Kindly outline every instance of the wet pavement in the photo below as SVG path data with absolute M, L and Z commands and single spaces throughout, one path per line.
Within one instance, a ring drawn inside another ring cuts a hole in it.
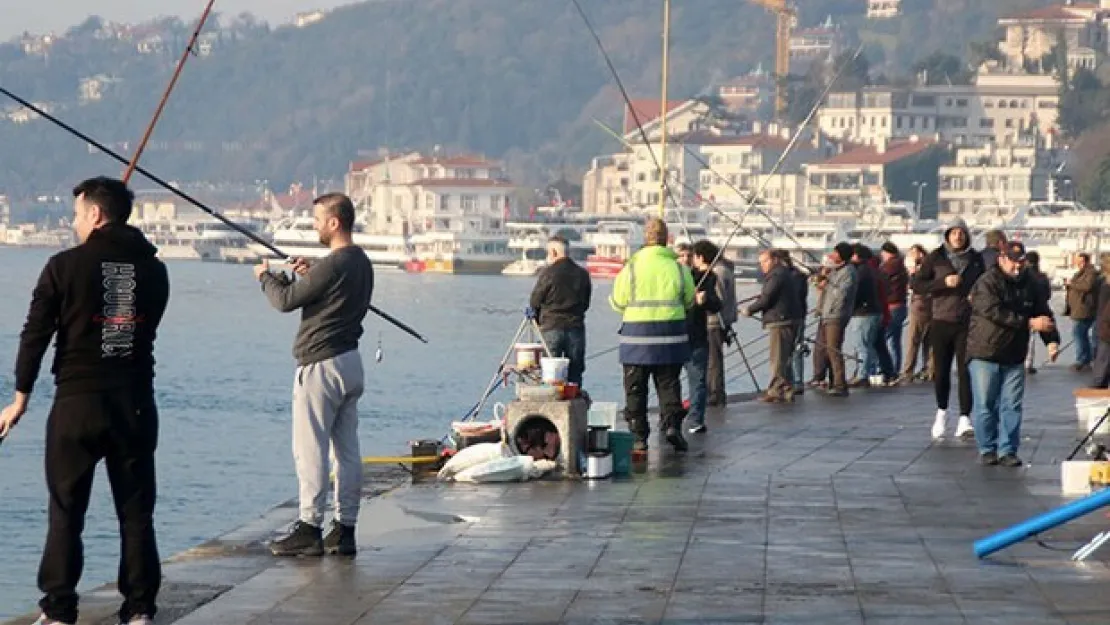
M 904 625 L 1110 623 L 1110 603 L 1101 595 L 1110 579 L 1110 547 L 1082 563 L 1070 562 L 1071 553 L 1110 524 L 1102 510 L 978 561 L 971 549 L 974 540 L 1061 504 L 1059 465 L 1080 438 L 1071 389 L 1088 381 L 1057 365 L 1028 380 L 1021 456 L 1029 463 L 1020 469 L 978 466 L 973 442 L 928 440 L 935 409 L 931 385 L 859 391 L 842 400 L 809 392 L 792 407 L 748 402 L 709 414 L 709 434 L 691 437 L 691 451 L 678 457 L 655 435 L 648 463 L 628 479 L 479 485 L 424 482 L 403 485 L 366 501 L 360 519 L 357 558 L 276 559 L 269 557 L 259 539 L 295 519 L 295 508 L 284 505 L 233 534 L 168 561 L 162 612 L 156 622 L 183 625 L 240 624 L 434 624 L 791 623 Z M 84 622 L 109 623 L 102 600 L 115 601 L 112 587 L 92 593 Z

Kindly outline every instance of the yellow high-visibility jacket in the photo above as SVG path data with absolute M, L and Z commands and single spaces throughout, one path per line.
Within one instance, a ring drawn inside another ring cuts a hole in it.
M 651 245 L 643 248 L 633 255 L 617 275 L 609 301 L 612 308 L 623 316 L 620 334 L 619 360 L 623 364 L 646 365 L 681 364 L 691 358 L 686 326 L 687 311 L 694 306 L 695 284 L 690 269 L 680 264 L 674 251 L 665 246 Z

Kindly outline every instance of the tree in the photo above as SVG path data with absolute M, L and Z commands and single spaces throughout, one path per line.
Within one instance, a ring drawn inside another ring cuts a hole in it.
M 1103 158 L 1094 174 L 1084 187 L 1083 192 L 1083 197 L 1084 201 L 1087 205 L 1097 209 L 1102 209 L 1106 207 L 1110 207 L 1110 154 Z
M 937 51 L 926 57 L 916 62 L 913 67 L 914 74 L 925 78 L 925 84 L 930 85 L 961 84 L 970 84 L 972 75 L 971 71 L 959 57 L 939 51 Z
M 1000 63 L 1004 62 L 1004 58 L 999 48 L 999 43 L 995 40 L 986 40 L 984 41 L 974 41 L 968 44 L 968 54 L 969 64 L 976 69 L 982 65 L 985 61 L 996 61 Z
M 1062 83 L 1058 124 L 1066 136 L 1073 139 L 1078 138 L 1084 131 L 1105 119 L 1110 101 L 1110 96 L 1094 73 L 1084 68 L 1079 68 L 1069 83 Z

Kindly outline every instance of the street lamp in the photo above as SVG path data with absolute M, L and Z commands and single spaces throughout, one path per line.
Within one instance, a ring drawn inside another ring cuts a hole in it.
M 923 194 L 924 188 L 928 186 L 928 183 L 924 182 L 917 181 L 913 182 L 913 186 L 917 187 L 917 200 L 916 207 L 919 217 L 921 216 L 922 212 L 922 208 Z

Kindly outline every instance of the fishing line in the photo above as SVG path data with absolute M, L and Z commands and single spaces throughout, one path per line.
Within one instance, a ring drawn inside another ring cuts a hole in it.
M 195 46 L 203 27 L 211 12 L 215 0 L 208 0 L 207 4 L 175 70 L 150 123 L 147 127 L 138 147 L 122 178 L 124 185 L 128 183 L 141 157 L 159 119 L 165 107 L 189 56 L 195 52 Z
M 599 36 L 578 0 L 570 0 L 576 9 L 595 42 L 627 106 L 639 133 L 657 170 L 660 174 L 664 190 L 677 210 L 680 206 L 669 183 L 669 172 L 664 171 L 646 134 L 626 89 L 619 75 Z M 664 110 L 668 103 L 662 102 L 661 106 Z M 687 228 L 687 236 L 689 239 L 689 232 Z
M 237 223 L 230 220 L 179 189 L 136 164 L 135 171 L 177 196 L 186 201 L 272 252 L 283 260 L 288 260 L 290 256 L 269 242 Z M 128 165 L 129 161 L 100 143 L 19 96 L 0 86 L 0 93 L 8 97 L 94 147 L 122 164 Z M 407 325 L 381 310 L 372 304 L 368 304 L 368 310 L 424 343 L 428 343 L 427 339 Z

